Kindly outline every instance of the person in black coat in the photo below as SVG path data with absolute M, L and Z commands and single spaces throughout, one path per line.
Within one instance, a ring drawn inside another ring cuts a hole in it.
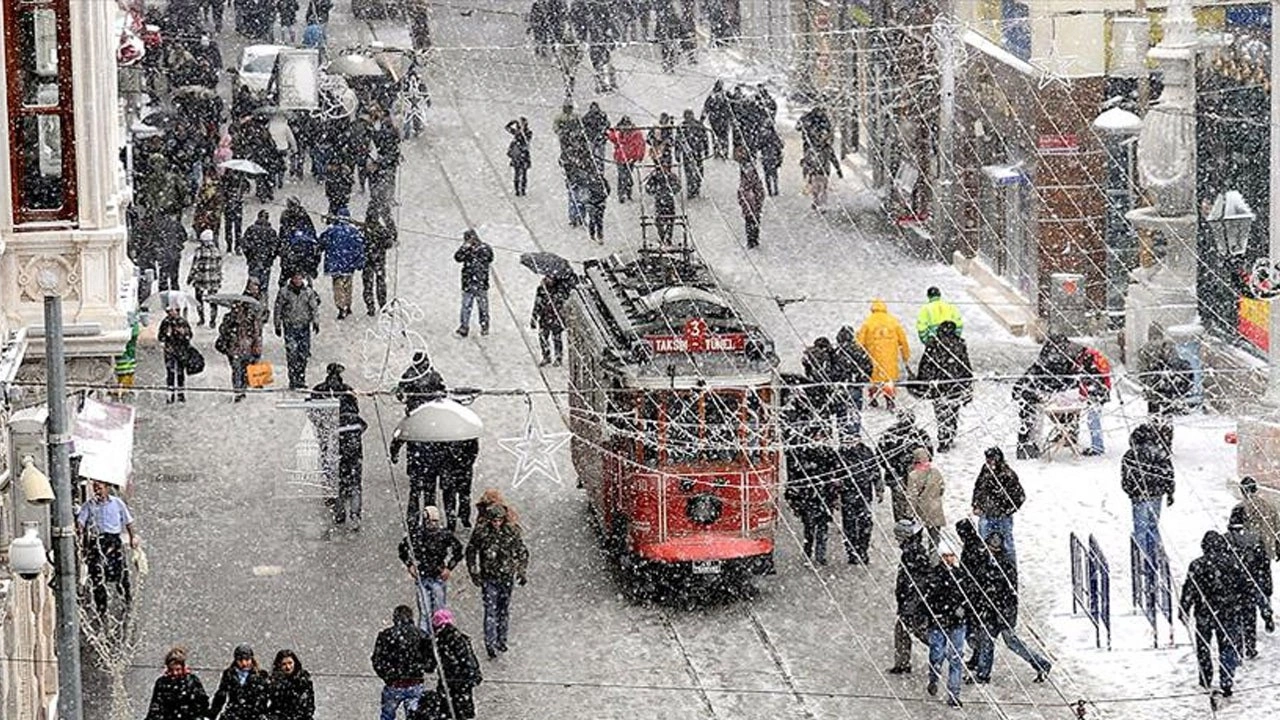
M 972 401 L 973 374 L 966 343 L 959 334 L 956 324 L 951 321 L 944 321 L 939 326 L 935 337 L 927 344 L 917 372 L 917 382 L 925 386 L 925 395 L 933 400 L 938 429 L 938 452 L 946 452 L 952 447 L 957 430 L 959 409 Z
M 838 452 L 841 481 L 839 497 L 844 544 L 848 564 L 866 564 L 870 561 L 868 551 L 873 527 L 872 502 L 882 502 L 884 493 L 883 469 L 874 450 L 862 441 L 860 434 L 856 432 L 847 432 L 842 437 L 842 444 Z
M 923 527 L 913 520 L 903 519 L 896 523 L 893 534 L 901 549 L 895 587 L 896 613 L 894 632 L 895 664 L 886 671 L 890 674 L 907 674 L 911 672 L 911 642 L 913 637 L 922 643 L 929 644 L 924 630 L 928 624 L 928 611 L 923 601 L 928 585 L 927 581 L 931 574 L 932 562 L 925 548 Z
M 442 520 L 440 510 L 433 505 L 426 505 L 418 520 L 408 524 L 408 533 L 398 545 L 398 557 L 416 582 L 418 590 L 419 604 L 423 614 L 421 627 L 425 630 L 430 628 L 429 622 L 432 612 L 447 606 L 447 583 L 452 571 L 464 557 L 464 547 L 451 531 L 441 526 Z
M 1037 435 L 1039 409 L 1044 400 L 1058 393 L 1078 387 L 1080 369 L 1078 361 L 1080 351 L 1065 335 L 1053 334 L 1048 336 L 1035 361 L 1013 386 L 1012 397 L 1019 409 L 1019 427 L 1017 439 L 1017 459 L 1033 459 L 1039 456 L 1040 450 Z
M 807 433 L 796 432 L 788 445 L 786 454 L 788 484 L 783 497 L 803 524 L 805 556 L 819 565 L 825 565 L 827 561 L 826 547 L 828 526 L 833 518 L 833 510 L 839 497 L 840 485 L 839 458 L 835 451 L 826 444 L 826 432 L 822 423 L 814 422 L 808 425 Z
M 1016 633 L 1019 600 L 1016 567 L 1004 550 L 1003 539 L 998 531 L 994 531 L 985 539 L 985 545 L 975 549 L 982 557 L 969 556 L 976 567 L 972 577 L 974 585 L 974 603 L 980 607 L 975 614 L 978 624 L 970 624 L 969 637 L 975 651 L 969 665 L 976 683 L 989 683 L 994 657 L 994 643 L 996 638 L 1002 638 L 1009 649 L 1028 663 L 1037 672 L 1033 682 L 1043 682 L 1052 667 L 1051 662 L 1024 644 Z M 963 523 L 971 526 L 970 520 Z
M 1173 436 L 1171 416 L 1180 410 L 1184 399 L 1194 387 L 1193 371 L 1190 363 L 1179 355 L 1174 344 L 1167 336 L 1163 327 L 1153 322 L 1148 331 L 1148 342 L 1138 350 L 1136 378 L 1143 387 L 1151 421 L 1157 428 L 1166 444 L 1171 445 Z
M 1210 530 L 1202 538 L 1201 547 L 1203 554 L 1190 563 L 1179 601 L 1179 618 L 1185 625 L 1189 615 L 1194 615 L 1194 633 L 1200 686 L 1207 689 L 1212 686 L 1214 675 L 1211 645 L 1216 638 L 1219 657 L 1219 678 L 1222 695 L 1231 697 L 1235 670 L 1239 662 L 1238 648 L 1241 644 L 1239 601 L 1235 592 L 1236 580 L 1231 577 L 1232 572 L 1229 542 L 1220 533 Z
M 806 395 L 819 416 L 825 419 L 837 414 L 835 405 L 840 402 L 836 399 L 840 389 L 834 384 L 842 381 L 840 374 L 841 369 L 835 358 L 835 351 L 829 338 L 819 336 L 812 345 L 804 350 L 801 361 L 805 376 L 811 385 L 806 389 Z
M 258 280 L 259 288 L 266 292 L 269 288 L 269 282 L 273 264 L 280 253 L 280 244 L 279 233 L 271 224 L 269 210 L 263 209 L 258 212 L 255 222 L 245 231 L 241 241 L 241 247 L 246 260 L 249 276 Z
M 506 150 L 510 165 L 513 169 L 513 188 L 515 196 L 523 196 L 527 195 L 528 171 L 531 166 L 531 151 L 530 146 L 533 133 L 529 127 L 527 118 L 521 117 L 506 123 L 505 130 L 513 136 Z
M 440 657 L 440 678 L 437 684 L 437 693 L 444 699 L 442 704 L 447 711 L 451 708 L 451 713 L 443 716 L 461 720 L 469 720 L 476 717 L 473 690 L 483 682 L 482 672 L 468 636 L 456 627 L 452 610 L 442 609 L 432 614 L 431 623 L 435 633 L 435 641 Z
M 877 444 L 877 451 L 884 470 L 885 483 L 890 488 L 895 521 L 914 517 L 905 494 L 906 479 L 913 463 L 914 449 L 924 447 L 933 453 L 933 442 L 925 430 L 916 426 L 914 412 L 907 408 L 901 408 L 896 411 L 896 421 L 882 434 Z
M 199 678 L 188 669 L 186 662 L 186 649 L 181 647 L 174 647 L 165 656 L 165 674 L 155 680 L 145 720 L 203 720 L 209 715 L 209 699 Z
M 303 668 L 300 660 L 292 650 L 282 649 L 276 654 L 269 680 L 267 717 L 271 720 L 312 720 L 315 712 L 315 696 L 313 683 L 307 670 Z
M 381 706 L 385 717 L 389 707 L 392 718 L 400 705 L 409 702 L 415 704 L 424 696 L 426 677 L 437 670 L 437 661 L 432 647 L 430 634 L 415 625 L 413 609 L 405 605 L 399 605 L 393 610 L 392 626 L 379 632 L 370 659 L 374 672 L 384 683 L 381 693 Z
M 463 245 L 454 253 L 454 260 L 462 265 L 460 274 L 462 295 L 459 326 L 455 334 L 465 338 L 469 332 L 471 310 L 473 303 L 478 306 L 481 335 L 488 335 L 490 321 L 488 295 L 490 268 L 494 258 L 492 248 L 481 240 L 475 229 L 467 229 L 463 235 Z
M 873 363 L 867 351 L 857 342 L 855 330 L 849 326 L 842 326 L 837 333 L 832 355 L 832 372 L 838 382 L 847 383 L 842 389 L 842 401 L 837 409 L 848 423 L 860 426 L 865 389 L 869 383 L 873 368 Z
M 713 144 L 714 157 L 723 159 L 728 157 L 728 153 L 732 120 L 732 116 L 728 98 L 725 92 L 722 80 L 716 80 L 710 93 L 704 102 L 702 114 L 700 119 L 706 122 L 710 127 Z
M 1121 484 L 1132 505 L 1133 538 L 1142 556 L 1144 571 L 1152 582 L 1148 586 L 1154 591 L 1157 565 L 1162 551 L 1159 523 L 1163 499 L 1169 505 L 1173 505 L 1175 486 L 1174 469 L 1170 455 L 1157 430 L 1151 424 L 1143 424 L 1134 429 L 1130 436 L 1130 447 L 1121 458 Z
M 333 506 L 334 524 L 345 525 L 350 519 L 349 530 L 359 531 L 362 511 L 362 474 L 363 454 L 362 435 L 368 426 L 359 413 L 358 401 L 353 388 L 341 377 L 346 368 L 337 362 L 327 364 L 325 381 L 312 388 L 311 399 L 336 399 L 340 402 L 337 423 L 338 455 L 337 482 L 337 499 Z M 322 448 L 322 457 L 326 454 Z
M 770 196 L 778 196 L 779 192 L 778 179 L 778 172 L 783 163 L 784 157 L 784 144 L 775 127 L 771 123 L 761 132 L 759 142 L 760 156 L 766 192 Z
M 1274 632 L 1275 627 L 1270 600 L 1273 590 L 1271 565 L 1260 537 L 1247 527 L 1244 505 L 1237 505 L 1230 513 L 1226 538 L 1230 544 L 1233 573 L 1238 583 L 1238 602 L 1243 640 L 1242 649 L 1246 658 L 1257 658 L 1257 615 L 1262 615 L 1267 632 Z
M 985 461 L 975 482 L 971 502 L 974 515 L 978 517 L 978 530 L 985 540 L 992 532 L 999 532 L 1004 542 L 1005 553 L 1011 562 L 1016 562 L 1013 535 L 1013 516 L 1025 501 L 1025 491 L 1016 472 L 1010 467 L 1000 447 L 990 447 L 985 452 Z
M 930 664 L 927 693 L 936 696 L 944 660 L 948 665 L 946 684 L 948 705 L 959 708 L 963 665 L 963 653 L 966 641 L 968 624 L 973 620 L 967 598 L 967 584 L 962 567 L 957 567 L 954 551 L 944 546 L 939 552 L 941 562 L 930 572 L 925 591 L 925 601 L 928 617 L 928 637 Z
M 209 720 L 262 720 L 266 712 L 268 700 L 268 674 L 259 668 L 251 647 L 243 644 L 235 648 L 232 664 L 223 671 L 218 688 L 212 699 L 208 716 Z
M 686 180 L 687 198 L 698 198 L 704 173 L 703 163 L 709 152 L 707 130 L 695 115 L 692 109 L 685 109 L 682 122 L 678 129 L 677 139 L 679 152 Z

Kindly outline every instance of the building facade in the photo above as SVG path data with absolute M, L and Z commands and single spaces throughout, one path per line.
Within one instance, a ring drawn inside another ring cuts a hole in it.
M 0 497 L 0 595 L 0 716 L 17 720 L 44 719 L 57 695 L 53 597 L 47 582 L 10 578 L 7 555 L 8 543 L 23 521 L 37 522 L 48 546 L 48 506 L 31 506 L 20 497 L 19 456 L 30 453 L 43 469 L 46 455 L 33 444 L 26 450 L 15 445 L 41 443 L 42 422 L 23 422 L 23 408 L 44 402 L 40 387 L 14 381 L 43 381 L 43 298 L 51 293 L 63 297 L 69 382 L 112 383 L 112 358 L 128 340 L 127 321 L 136 287 L 126 251 L 125 207 L 128 199 L 121 178 L 116 63 L 118 32 L 116 3 L 79 0 L 0 0 L 0 44 L 5 90 L 0 96 L 0 110 L 7 120 L 0 151 L 0 478 L 5 490 Z

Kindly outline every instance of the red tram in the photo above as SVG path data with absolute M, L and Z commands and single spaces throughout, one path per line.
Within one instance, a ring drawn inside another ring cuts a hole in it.
M 626 577 L 654 569 L 732 578 L 772 572 L 781 455 L 778 450 L 776 357 L 772 342 L 759 327 L 744 321 L 739 303 L 688 248 L 644 249 L 635 254 L 585 261 L 583 278 L 573 289 L 566 305 L 573 463 L 589 499 L 606 551 L 617 560 Z

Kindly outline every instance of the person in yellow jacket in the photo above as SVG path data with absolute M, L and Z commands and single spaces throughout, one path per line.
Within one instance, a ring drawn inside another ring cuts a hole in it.
M 927 291 L 927 303 L 918 311 L 916 326 L 918 336 L 921 342 L 926 344 L 930 342 L 936 334 L 938 328 L 944 321 L 952 321 L 956 326 L 956 335 L 961 336 L 963 329 L 963 319 L 955 306 L 943 300 L 941 290 L 936 287 L 929 287 Z
M 884 302 L 878 299 L 871 302 L 871 313 L 859 329 L 855 338 L 871 357 L 873 368 L 870 380 L 870 404 L 876 407 L 878 397 L 883 394 L 887 408 L 893 409 L 895 392 L 894 384 L 900 375 L 900 362 L 905 365 L 910 359 L 910 350 L 904 327 L 896 317 L 889 313 Z

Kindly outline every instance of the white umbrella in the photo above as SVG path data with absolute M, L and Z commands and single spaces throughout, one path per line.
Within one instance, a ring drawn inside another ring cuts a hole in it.
M 234 158 L 220 163 L 219 162 L 218 167 L 229 170 L 242 172 L 250 174 L 261 175 L 267 174 L 267 170 L 256 163 L 246 159 Z
M 374 77 L 386 74 L 383 68 L 372 57 L 356 54 L 349 54 L 337 58 L 329 63 L 325 69 L 326 73 L 348 77 Z
M 445 442 L 471 440 L 479 437 L 483 429 L 483 423 L 477 414 L 468 408 L 450 399 L 441 399 L 423 403 L 399 423 L 393 433 L 393 438 L 411 442 Z

